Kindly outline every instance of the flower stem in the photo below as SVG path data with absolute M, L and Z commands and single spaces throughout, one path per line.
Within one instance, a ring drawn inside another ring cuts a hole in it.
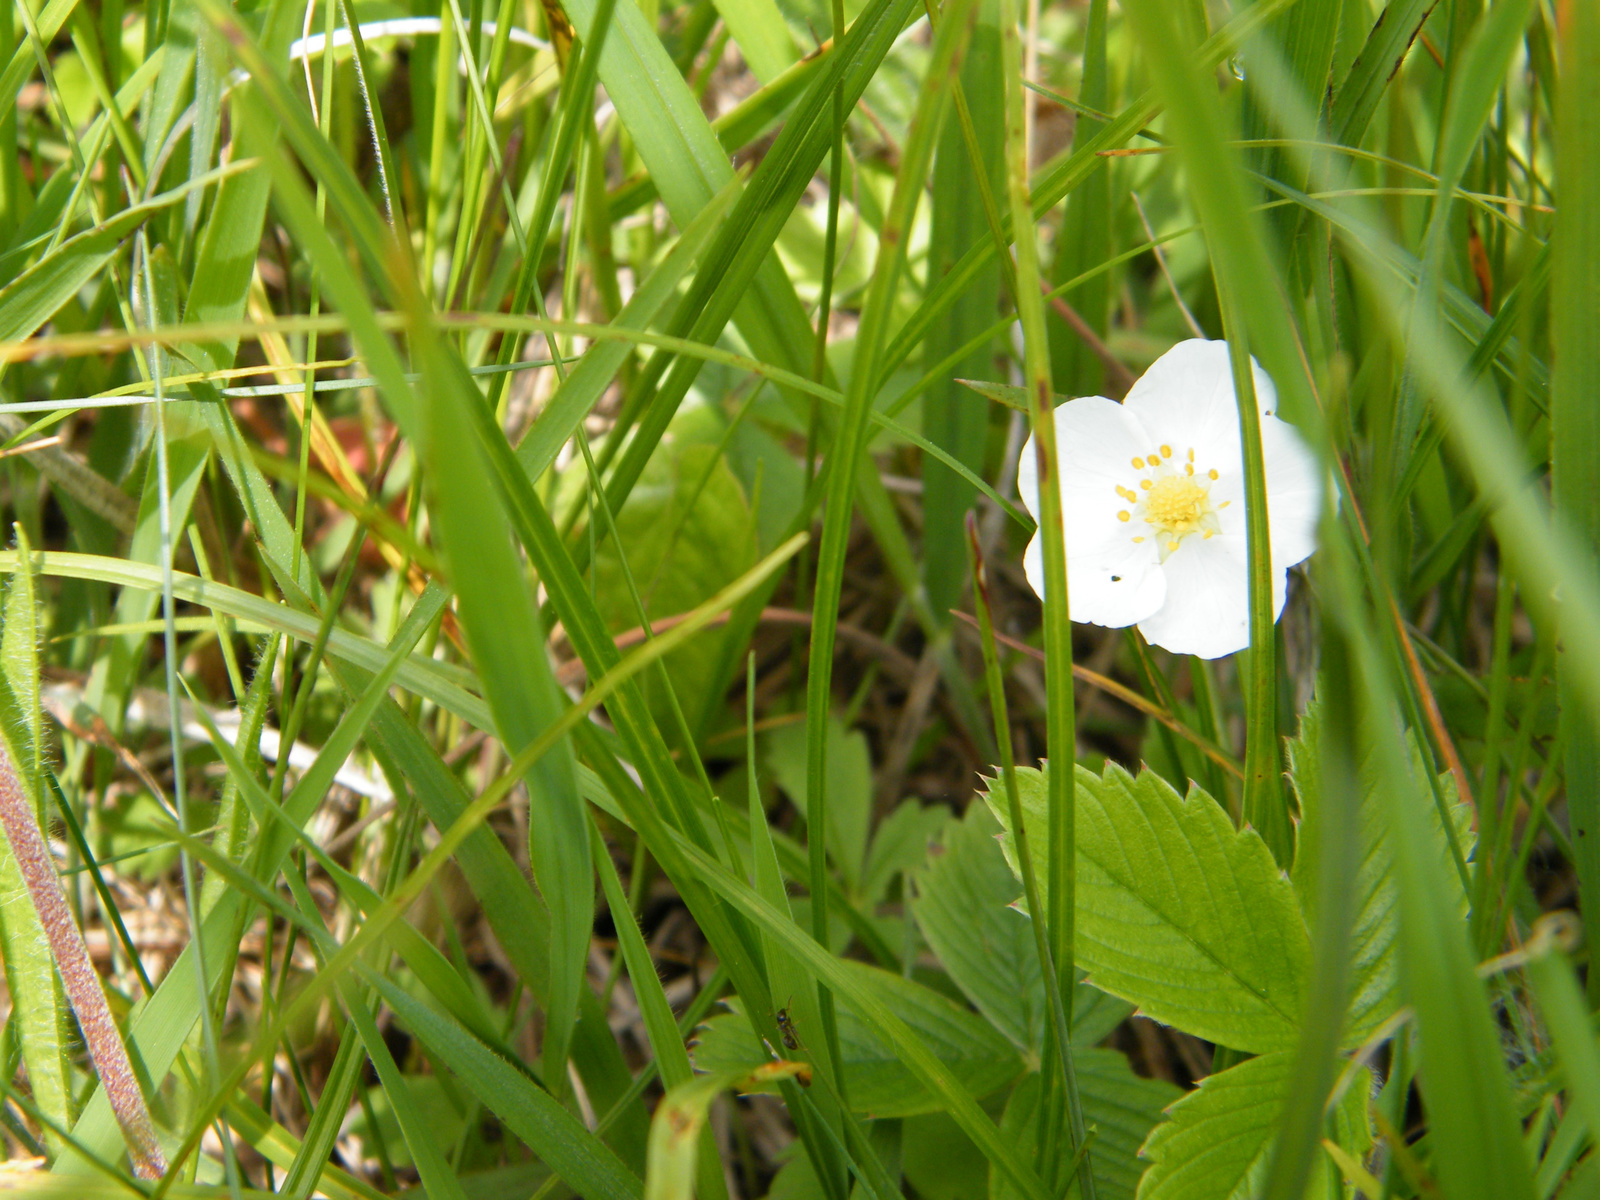
M 159 1179 L 167 1167 L 141 1092 L 80 931 L 72 917 L 32 807 L 4 741 L 0 741 L 0 820 L 42 926 L 96 1070 L 125 1138 L 136 1175 L 144 1179 Z

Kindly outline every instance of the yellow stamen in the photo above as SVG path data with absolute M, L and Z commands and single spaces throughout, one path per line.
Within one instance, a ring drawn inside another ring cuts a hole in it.
M 1131 518 L 1131 513 L 1125 509 L 1118 512 L 1118 519 L 1123 522 L 1128 522 Z
M 1139 457 L 1135 457 L 1131 460 L 1132 466 L 1136 469 L 1143 469 L 1145 465 L 1144 460 Z
M 1209 478 L 1215 481 L 1219 478 L 1219 472 L 1215 469 L 1211 469 L 1208 473 Z
M 1169 445 L 1163 444 L 1160 449 L 1163 457 L 1170 458 L 1173 456 L 1173 451 Z
M 1141 481 L 1141 488 L 1147 491 L 1151 490 L 1154 486 L 1153 481 L 1146 479 Z
M 1171 533 L 1185 534 L 1196 528 L 1205 511 L 1207 494 L 1202 487 L 1185 476 L 1169 475 L 1155 483 L 1146 502 L 1146 511 L 1153 524 Z

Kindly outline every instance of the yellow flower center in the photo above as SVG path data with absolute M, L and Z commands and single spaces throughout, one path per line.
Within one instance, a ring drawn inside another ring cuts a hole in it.
M 1198 531 L 1206 539 L 1221 531 L 1217 513 L 1230 502 L 1213 505 L 1209 487 L 1220 477 L 1216 468 L 1197 474 L 1194 449 L 1188 449 L 1180 469 L 1170 446 L 1165 445 L 1147 457 L 1134 457 L 1130 465 L 1144 477 L 1137 479 L 1137 489 L 1116 485 L 1116 493 L 1130 505 L 1116 514 L 1120 522 L 1131 524 L 1132 541 L 1142 544 L 1153 531 L 1162 562 L 1179 547 L 1183 538 Z
M 1145 514 L 1147 522 L 1163 532 L 1181 535 L 1192 532 L 1205 514 L 1208 504 L 1208 492 L 1190 476 L 1173 474 L 1157 479 L 1145 499 Z

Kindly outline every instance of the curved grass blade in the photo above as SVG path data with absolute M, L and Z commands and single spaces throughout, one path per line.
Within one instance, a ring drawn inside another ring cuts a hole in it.
M 126 207 L 97 226 L 75 235 L 0 289 L 0 342 L 22 342 L 28 339 L 105 267 L 118 252 L 123 242 L 148 220 L 179 203 L 198 188 L 253 170 L 256 164 L 248 159 L 237 160 L 140 204 Z
M 179 599 L 288 635 L 308 644 L 316 642 L 320 620 L 240 589 L 180 572 L 174 572 L 174 595 Z M 103 556 L 48 551 L 32 555 L 33 567 L 40 575 L 102 581 L 119 587 L 160 592 L 160 571 L 154 566 Z M 420 654 L 408 659 L 395 675 L 397 684 L 438 704 L 480 729 L 490 727 L 489 711 L 481 699 L 464 688 L 452 672 Z M 335 628 L 328 637 L 328 654 L 370 671 L 383 668 L 387 655 L 384 648 L 370 640 Z M 0 551 L 0 574 L 13 574 L 21 568 L 16 551 Z

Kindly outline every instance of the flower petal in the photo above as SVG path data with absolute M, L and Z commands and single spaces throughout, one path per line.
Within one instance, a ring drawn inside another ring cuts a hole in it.
M 1167 580 L 1159 565 L 1153 541 L 1137 544 L 1127 535 L 1092 551 L 1068 548 L 1068 580 L 1069 614 L 1072 621 L 1118 628 L 1138 623 L 1161 609 L 1167 594 Z M 1043 599 L 1045 582 L 1041 537 L 1036 533 L 1025 551 L 1024 568 L 1030 584 Z
M 1161 610 L 1139 623 L 1146 640 L 1171 651 L 1213 660 L 1246 648 L 1250 640 L 1246 541 L 1242 537 L 1221 535 L 1208 539 L 1190 536 L 1163 564 L 1167 585 L 1167 599 Z M 1281 613 L 1286 593 L 1286 572 L 1279 566 L 1273 570 L 1274 620 Z
M 1226 341 L 1191 339 L 1176 344 L 1152 364 L 1131 389 L 1124 404 L 1151 433 L 1183 455 L 1192 447 L 1202 469 L 1217 468 L 1224 476 L 1238 472 L 1241 459 L 1237 403 Z M 1273 382 L 1252 358 L 1252 365 L 1258 408 L 1264 417 L 1276 413 L 1277 399 Z
M 1317 458 L 1294 427 L 1276 418 L 1262 417 L 1261 428 L 1268 499 L 1269 527 L 1274 567 L 1281 571 L 1306 559 L 1316 548 L 1316 532 L 1322 496 L 1322 470 Z
M 1115 627 L 1131 625 L 1159 609 L 1166 593 L 1153 540 L 1135 544 L 1133 526 L 1118 516 L 1132 507 L 1116 490 L 1134 485 L 1138 476 L 1131 459 L 1149 452 L 1150 437 L 1139 421 L 1122 405 L 1103 397 L 1083 397 L 1068 402 L 1055 409 L 1063 519 L 1068 560 L 1069 604 L 1072 620 Z M 1038 514 L 1038 473 L 1035 440 L 1030 437 L 1019 461 L 1018 491 L 1029 511 Z M 1027 549 L 1024 566 L 1032 587 L 1043 598 L 1045 584 L 1041 540 L 1037 534 Z
M 1106 398 L 1097 396 L 1074 399 L 1057 407 L 1054 414 L 1060 467 L 1060 481 L 1065 527 L 1070 535 L 1086 522 L 1109 535 L 1117 524 L 1117 512 L 1126 507 L 1115 488 L 1133 485 L 1138 477 L 1131 463 L 1132 458 L 1148 452 L 1149 435 L 1141 423 L 1124 406 Z M 1036 439 L 1030 436 L 1020 456 L 1017 483 L 1019 494 L 1031 514 L 1038 517 L 1038 480 Z

